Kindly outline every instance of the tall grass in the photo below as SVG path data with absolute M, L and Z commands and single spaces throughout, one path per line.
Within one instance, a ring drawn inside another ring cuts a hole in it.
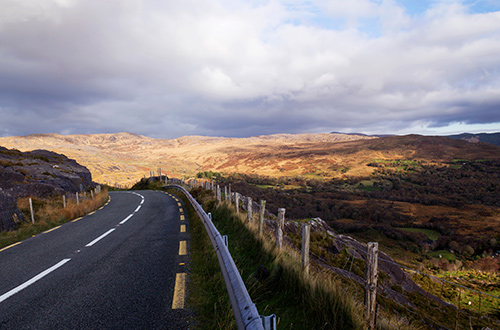
M 216 205 L 215 201 L 200 190 L 194 190 L 193 194 L 204 206 L 206 210 L 212 212 L 213 222 L 221 234 L 229 236 L 229 249 L 248 290 L 261 315 L 277 314 L 278 329 L 361 329 L 365 328 L 363 308 L 338 288 L 339 283 L 332 278 L 325 278 L 325 274 L 313 272 L 307 276 L 301 269 L 298 254 L 291 249 L 284 247 L 279 254 L 274 247 L 274 241 L 269 238 L 260 238 L 255 227 L 247 224 L 245 215 L 237 216 L 233 208 L 225 203 Z M 235 328 L 228 324 L 220 329 L 230 329 Z M 215 327 L 203 327 L 199 329 L 219 329 Z M 223 281 L 216 284 L 223 287 Z M 211 295 L 210 289 L 205 294 Z
M 63 206 L 62 197 L 57 197 L 48 199 L 32 198 L 34 211 L 35 223 L 31 223 L 31 218 L 29 202 L 29 198 L 23 198 L 18 200 L 17 205 L 19 209 L 23 214 L 26 220 L 22 223 L 14 230 L 0 233 L 0 248 L 4 247 L 23 240 L 46 230 L 53 228 L 69 221 L 85 215 L 96 210 L 100 207 L 108 200 L 109 196 L 107 190 L 103 189 L 101 193 L 95 195 L 93 200 L 90 198 L 84 199 L 77 205 L 76 201 L 68 199 L 65 209 Z

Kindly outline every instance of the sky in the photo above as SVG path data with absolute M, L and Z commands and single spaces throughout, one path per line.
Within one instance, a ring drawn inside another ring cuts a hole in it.
M 175 138 L 187 135 L 242 137 L 282 133 L 315 133 L 338 132 L 374 134 L 412 134 L 439 135 L 466 132 L 500 132 L 500 1 L 492 0 L 204 0 L 0 0 L 0 137 L 41 133 L 84 134 L 130 132 L 157 138 Z

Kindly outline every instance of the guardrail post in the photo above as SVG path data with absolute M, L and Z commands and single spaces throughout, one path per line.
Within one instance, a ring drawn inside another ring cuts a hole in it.
M 264 330 L 277 330 L 276 321 L 276 315 L 273 314 L 269 316 L 260 316 L 261 318 Z
M 239 193 L 235 192 L 235 202 L 236 212 L 238 216 L 239 214 Z
M 280 249 L 281 251 L 283 239 L 283 231 L 285 215 L 285 208 L 279 208 L 278 211 L 278 224 L 276 232 L 276 246 L 279 252 Z
M 310 262 L 309 261 L 310 239 L 310 233 L 311 225 L 309 224 L 303 224 L 302 227 L 302 245 L 301 262 L 302 270 L 306 273 L 304 274 L 309 274 L 309 266 Z
M 250 224 L 252 222 L 253 218 L 253 208 L 252 199 L 251 197 L 247 197 L 247 220 Z
M 368 330 L 376 330 L 376 295 L 377 291 L 378 269 L 378 242 L 368 242 L 367 245 L 368 254 L 367 254 L 365 275 L 366 277 L 365 302 L 366 310 L 366 316 L 368 323 Z
M 261 234 L 262 236 L 264 218 L 265 212 L 266 201 L 264 200 L 260 200 L 259 218 L 258 231 L 260 236 Z

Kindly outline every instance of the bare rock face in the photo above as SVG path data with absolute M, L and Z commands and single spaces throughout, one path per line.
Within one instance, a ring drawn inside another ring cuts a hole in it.
M 39 197 L 48 197 L 59 194 L 69 193 L 73 193 L 84 190 L 94 185 L 90 171 L 73 160 L 63 155 L 43 150 L 37 150 L 29 152 L 21 152 L 17 150 L 0 147 L 0 194 L 14 199 L 30 196 Z M 0 211 L 7 209 L 7 204 L 0 203 Z

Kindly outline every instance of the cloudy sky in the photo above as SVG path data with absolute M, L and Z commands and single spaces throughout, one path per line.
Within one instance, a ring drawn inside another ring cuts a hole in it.
M 0 136 L 24 135 L 38 133 L 84 134 L 128 131 L 153 137 L 172 138 L 187 135 L 231 136 L 238 137 L 277 133 L 332 132 L 445 134 L 465 131 L 474 132 L 500 131 L 500 1 L 494 0 L 175 0 L 0 0 Z

